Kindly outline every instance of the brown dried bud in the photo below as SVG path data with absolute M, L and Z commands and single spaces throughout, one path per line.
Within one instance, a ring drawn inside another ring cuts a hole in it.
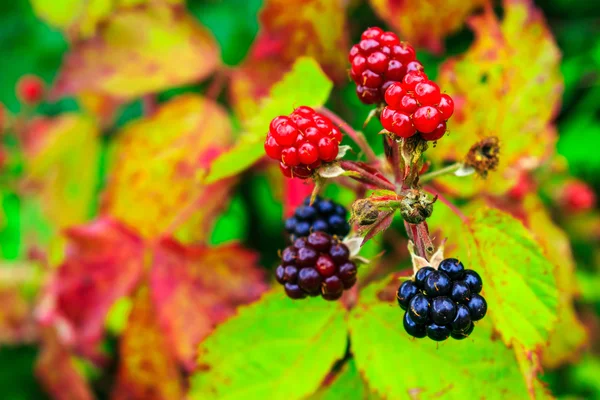
M 472 167 L 480 177 L 486 178 L 489 171 L 493 171 L 497 168 L 499 161 L 499 151 L 500 153 L 499 140 L 497 137 L 487 137 L 473 145 L 470 149 L 465 160 L 465 165 Z
M 360 226 L 367 226 L 372 224 L 376 222 L 379 216 L 379 211 L 372 201 L 368 199 L 358 199 L 353 203 L 352 208 L 352 214 L 351 221 L 356 224 Z
M 405 197 L 401 200 L 400 211 L 402 216 L 405 221 L 412 224 L 418 224 L 425 221 L 429 217 L 430 217 L 433 211 L 433 205 L 437 198 L 430 199 L 427 194 L 416 189 L 412 189 L 406 193 Z

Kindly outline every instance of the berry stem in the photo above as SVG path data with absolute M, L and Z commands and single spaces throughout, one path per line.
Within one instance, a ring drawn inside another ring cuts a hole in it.
M 146 95 L 142 96 L 142 101 L 143 113 L 145 116 L 149 116 L 153 115 L 158 107 L 158 104 L 157 99 L 155 94 L 151 93 Z
M 362 168 L 354 162 L 350 161 L 341 161 L 340 165 L 344 170 L 348 171 L 355 172 L 358 179 L 371 184 L 379 188 L 388 190 L 395 191 L 395 185 L 388 181 Z
M 421 175 L 419 179 L 420 183 L 425 183 L 430 181 L 440 176 L 451 174 L 455 172 L 462 167 L 462 163 L 455 163 L 446 167 Z
M 368 162 L 374 164 L 378 164 L 378 159 L 366 140 L 364 136 L 359 132 L 355 130 L 348 124 L 339 116 L 332 111 L 325 107 L 321 107 L 318 111 L 327 117 L 335 124 L 339 126 L 359 147 L 366 157 Z
M 436 196 L 438 200 L 444 204 L 461 219 L 464 223 L 468 223 L 468 219 L 464 213 L 455 205 L 442 195 L 439 191 L 434 188 L 430 186 L 424 186 L 424 190 Z
M 404 178 L 404 174 L 403 172 L 405 168 L 404 165 L 404 161 L 400 155 L 400 151 L 399 144 L 396 140 L 391 140 L 392 144 L 391 143 L 392 159 L 392 167 L 396 183 L 397 184 L 402 185 Z

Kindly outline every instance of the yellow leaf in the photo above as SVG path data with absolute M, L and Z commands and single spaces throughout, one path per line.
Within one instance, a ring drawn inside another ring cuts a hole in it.
M 120 9 L 151 3 L 179 4 L 184 2 L 180 0 L 81 0 L 56 0 L 52 1 L 42 0 L 31 0 L 32 6 L 35 13 L 42 19 L 51 25 L 68 33 L 75 38 L 87 38 L 93 36 L 99 23 Z
M 94 38 L 77 43 L 66 57 L 51 95 L 55 97 L 77 94 L 86 91 L 96 92 L 125 100 L 172 87 L 198 81 L 206 77 L 217 68 L 219 61 L 219 51 L 211 33 L 183 11 L 163 5 L 149 6 L 124 10 L 111 17 Z
M 424 47 L 433 52 L 443 52 L 443 39 L 448 35 L 460 29 L 469 15 L 476 9 L 484 4 L 485 0 L 439 0 L 415 1 L 380 0 L 369 0 L 376 13 L 396 31 L 400 34 L 402 40 L 406 40 L 416 47 Z
M 444 161 L 461 161 L 475 142 L 489 136 L 497 136 L 500 141 L 500 162 L 497 171 L 490 173 L 488 179 L 447 177 L 440 179 L 449 189 L 461 195 L 467 196 L 482 191 L 498 194 L 503 193 L 513 185 L 521 171 L 535 168 L 553 154 L 556 136 L 552 121 L 558 109 L 563 87 L 562 78 L 559 70 L 560 54 L 541 13 L 527 0 L 505 1 L 505 18 L 501 23 L 489 7 L 483 15 L 471 18 L 469 22 L 477 36 L 475 42 L 463 56 L 448 60 L 442 67 L 439 83 L 443 91 L 447 91 L 455 100 L 456 110 L 448 125 L 449 134 L 442 138 L 438 146 L 428 151 L 428 156 L 438 164 Z
M 194 95 L 184 95 L 163 104 L 154 115 L 129 124 L 119 134 L 114 145 L 114 151 L 103 206 L 104 211 L 136 229 L 145 238 L 153 238 L 165 232 L 185 207 L 190 206 L 194 212 L 186 218 L 187 222 L 178 232 L 178 239 L 185 241 L 201 241 L 208 237 L 212 223 L 219 210 L 227 204 L 227 194 L 233 182 L 230 178 L 210 185 L 201 185 L 198 176 L 203 176 L 207 167 L 231 142 L 231 126 L 225 111 L 216 103 Z

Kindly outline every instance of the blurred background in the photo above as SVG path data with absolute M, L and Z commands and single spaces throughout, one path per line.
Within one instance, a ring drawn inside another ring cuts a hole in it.
M 252 47 L 261 26 L 258 16 L 263 0 L 188 0 L 184 6 L 188 16 L 210 30 L 218 45 L 224 73 L 204 80 L 183 76 L 190 66 L 179 62 L 171 66 L 175 83 L 150 85 L 151 95 L 139 95 L 135 81 L 129 88 L 122 77 L 96 84 L 97 74 L 109 73 L 121 63 L 137 63 L 124 50 L 133 43 L 123 32 L 135 36 L 136 29 L 144 30 L 148 21 L 124 18 L 119 23 L 137 26 L 133 31 L 111 30 L 104 40 L 127 42 L 113 53 L 114 66 L 92 53 L 96 34 L 114 10 L 105 12 L 103 2 L 68 0 L 15 0 L 0 2 L 0 97 L 3 132 L 0 153 L 0 300 L 0 399 L 45 399 L 51 397 L 33 371 L 40 352 L 40 332 L 35 325 L 32 304 L 38 304 L 48 273 L 63 261 L 65 241 L 59 234 L 63 229 L 92 220 L 107 201 L 117 215 L 130 215 L 129 223 L 160 217 L 161 213 L 136 215 L 136 197 L 122 203 L 104 192 L 110 184 L 111 154 L 125 127 L 165 103 L 184 93 L 201 93 L 214 98 L 223 106 L 233 127 L 233 136 L 239 135 L 244 118 L 253 110 L 222 88 L 240 65 L 261 77 L 260 67 L 255 67 L 247 60 L 251 51 L 279 52 L 279 46 Z M 564 79 L 564 90 L 556 121 L 558 156 L 548 162 L 556 173 L 539 180 L 535 173 L 522 174 L 502 197 L 514 200 L 536 191 L 559 226 L 567 233 L 575 257 L 577 287 L 576 310 L 589 336 L 582 352 L 545 370 L 542 378 L 559 398 L 600 399 L 600 319 L 600 215 L 596 201 L 600 185 L 600 3 L 592 1 L 535 0 L 561 52 L 560 71 Z M 283 247 L 282 195 L 273 171 L 260 165 L 252 172 L 245 172 L 230 193 L 230 203 L 203 233 L 202 241 L 214 245 L 236 240 L 258 252 L 262 266 L 272 266 L 278 256 L 273 249 Z M 462 22 L 436 44 L 421 42 L 417 52 L 431 78 L 445 59 L 464 53 L 475 40 L 472 31 Z M 338 81 L 328 104 L 358 129 L 371 109 L 358 101 L 352 81 Z M 368 2 L 347 0 L 345 11 L 351 42 L 355 42 L 364 28 L 377 25 L 393 29 Z M 75 367 L 91 381 L 96 396 L 106 398 L 116 368 L 114 362 L 99 368 L 78 357 Z M 116 355 L 117 341 L 131 305 L 126 300 L 111 308 L 107 323 L 108 337 L 103 343 L 106 354 Z M 176 35 L 147 48 L 158 59 L 168 57 L 163 46 L 183 46 Z M 85 3 L 98 5 L 86 15 L 90 20 L 73 22 L 73 10 Z M 249 96 L 268 93 L 261 87 L 248 89 L 242 79 L 232 92 Z M 94 116 L 92 120 L 66 119 L 57 124 L 55 118 L 82 114 Z M 49 147 L 44 131 L 68 132 L 66 138 L 57 134 Z M 122 1 L 122 8 L 144 7 L 144 1 Z M 347 203 L 348 196 L 330 187 L 328 194 Z M 368 138 L 377 138 L 378 127 L 371 123 L 365 131 Z M 119 150 L 129 158 L 141 157 L 133 147 Z M 68 55 L 81 42 L 93 43 L 73 56 Z M 122 73 L 134 80 L 140 72 L 133 67 Z M 70 140 L 69 132 L 89 131 L 91 136 L 80 135 Z M 371 142 L 379 154 L 383 149 L 378 139 Z M 501 17 L 504 9 L 497 3 L 494 11 Z M 122 96 L 104 96 L 103 92 L 118 93 Z M 48 173 L 50 164 L 62 166 Z M 97 11 L 97 26 L 90 22 Z M 48 215 L 48 204 L 57 215 Z M 205 61 L 191 58 L 190 63 Z M 168 191 L 168 184 L 158 189 Z M 97 63 L 99 68 L 86 68 Z

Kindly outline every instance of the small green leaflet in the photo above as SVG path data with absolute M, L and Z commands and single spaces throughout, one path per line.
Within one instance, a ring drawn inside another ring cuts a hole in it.
M 297 60 L 290 71 L 285 75 L 283 79 L 273 86 L 268 97 L 262 102 L 260 112 L 247 124 L 246 132 L 240 139 L 236 145 L 213 161 L 208 175 L 203 182 L 207 184 L 238 174 L 252 165 L 264 155 L 263 143 L 271 120 L 275 117 L 281 115 L 288 115 L 296 107 L 304 105 L 315 108 L 320 107 L 325 103 L 333 86 L 333 84 L 313 58 L 302 57 Z
M 361 295 L 361 302 L 352 310 L 349 319 L 352 349 L 359 371 L 366 380 L 370 388 L 386 398 L 395 399 L 413 398 L 426 399 L 434 398 L 453 399 L 524 399 L 529 397 L 528 385 L 533 379 L 535 388 L 541 386 L 534 375 L 525 376 L 513 351 L 505 346 L 501 341 L 492 339 L 493 323 L 489 317 L 481 320 L 470 337 L 461 341 L 449 340 L 439 343 L 426 339 L 413 339 L 405 332 L 402 325 L 403 311 L 395 304 L 382 301 L 376 295 L 385 285 L 373 283 Z
M 226 400 L 241 399 L 259 399 L 286 400 L 301 399 L 315 392 L 334 364 L 344 356 L 347 344 L 346 311 L 339 302 L 326 302 L 319 298 L 311 298 L 301 301 L 294 301 L 286 297 L 279 286 L 254 304 L 240 309 L 238 315 L 219 326 L 213 334 L 200 344 L 197 372 L 192 376 L 189 398 L 206 400 L 213 399 Z

